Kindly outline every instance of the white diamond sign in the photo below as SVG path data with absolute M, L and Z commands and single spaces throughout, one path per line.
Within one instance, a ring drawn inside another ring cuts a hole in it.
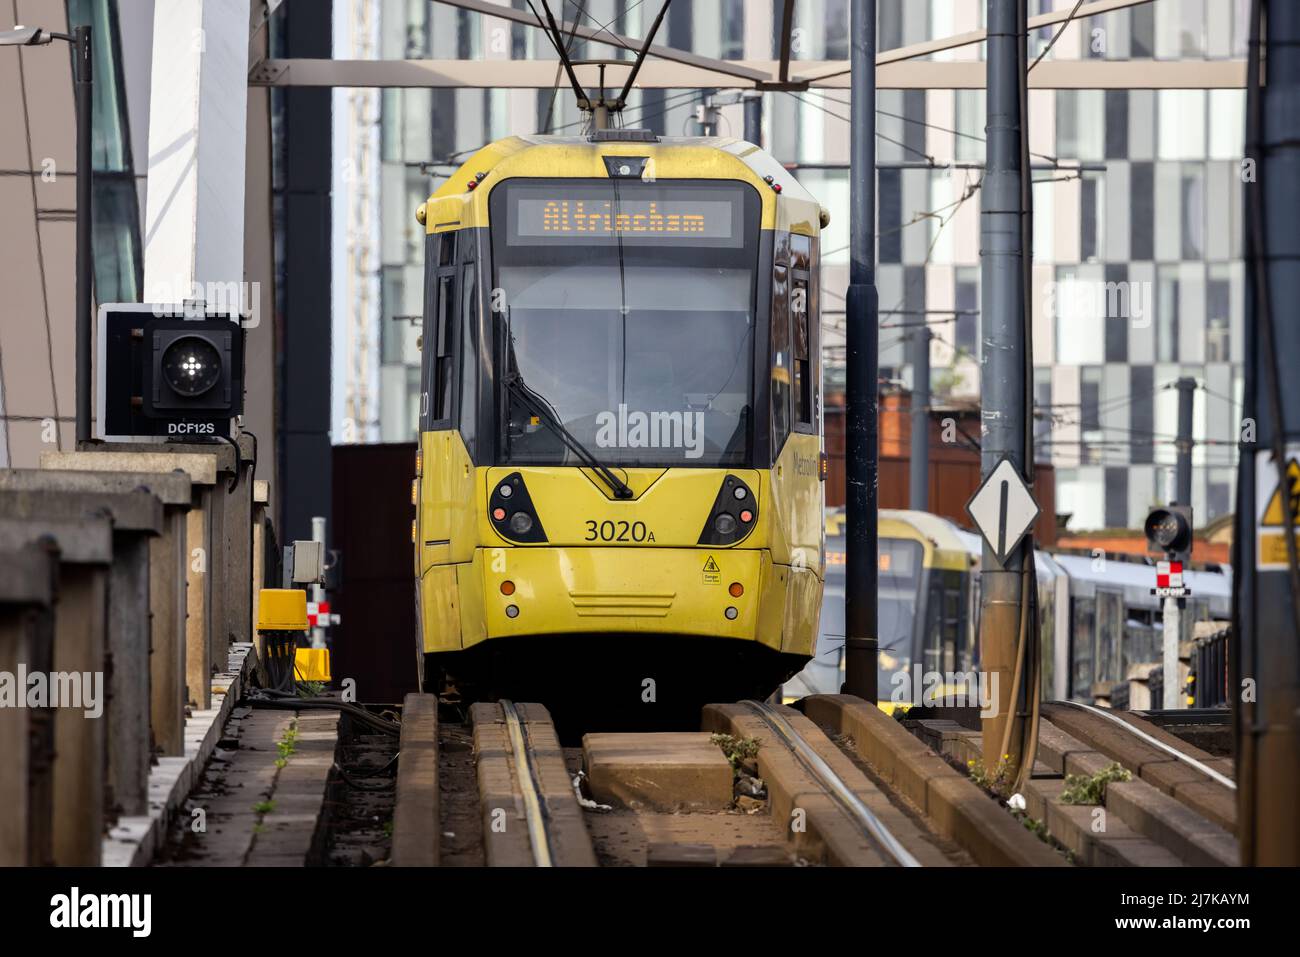
M 1005 565 L 1006 560 L 1038 517 L 1040 508 L 1018 470 L 1009 459 L 1004 458 L 997 464 L 971 498 L 966 509 L 1000 565 Z

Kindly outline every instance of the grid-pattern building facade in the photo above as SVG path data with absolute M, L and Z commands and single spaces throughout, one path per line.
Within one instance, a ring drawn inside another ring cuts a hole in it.
M 1034 328 L 1036 456 L 1057 466 L 1057 512 L 1070 513 L 1072 530 L 1139 526 L 1149 505 L 1163 497 L 1165 471 L 1174 461 L 1176 394 L 1166 386 L 1182 375 L 1197 378 L 1193 500 L 1199 524 L 1231 511 L 1241 372 L 1243 289 L 1240 229 L 1244 94 L 1242 90 L 1033 91 L 1029 99 L 1030 146 L 1035 168 Z M 878 91 L 880 358 L 883 376 L 908 381 L 907 337 L 916 335 L 915 317 L 927 315 L 935 397 L 977 395 L 979 351 L 979 179 L 983 159 L 984 91 Z M 414 436 L 419 388 L 415 325 L 399 318 L 420 313 L 423 245 L 411 212 L 450 168 L 431 165 L 510 133 L 579 130 L 570 92 L 386 90 L 382 106 L 382 289 L 380 433 L 385 441 Z M 829 384 L 842 351 L 843 294 L 848 282 L 848 91 L 765 94 L 764 144 L 833 212 L 823 243 L 823 313 Z M 1190 60 L 1245 57 L 1247 0 L 1163 0 L 1070 23 L 1047 55 L 1053 58 Z M 554 57 L 540 31 L 419 0 L 381 0 L 381 57 Z M 777 49 L 783 0 L 676 0 L 658 38 L 668 45 L 724 58 L 772 59 Z M 879 0 L 880 50 L 981 28 L 983 0 Z M 847 59 L 849 0 L 796 0 L 793 57 L 802 60 Z M 626 120 L 672 136 L 691 129 L 696 91 L 647 91 L 634 95 Z M 639 37 L 659 5 L 651 0 L 589 0 L 583 21 Z M 721 133 L 743 133 L 741 107 L 724 107 Z M 985 55 L 980 43 L 935 55 L 934 59 L 972 59 Z M 1030 14 L 1073 7 L 1073 0 L 1031 0 Z M 615 55 L 611 48 L 577 42 L 574 57 Z M 1036 31 L 1031 57 L 1048 45 L 1054 27 Z

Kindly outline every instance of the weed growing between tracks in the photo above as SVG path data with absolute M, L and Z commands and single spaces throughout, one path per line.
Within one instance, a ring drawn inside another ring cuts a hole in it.
M 295 746 L 298 736 L 296 720 L 290 726 L 281 740 L 277 742 L 277 751 L 279 756 L 275 763 L 276 769 L 282 769 L 288 764 L 288 759 L 296 750 Z
M 995 797 L 1001 799 L 1005 798 L 1012 782 L 1010 777 L 1012 768 L 1009 762 L 1009 755 L 1004 755 L 992 773 L 987 770 L 981 758 L 972 759 L 967 762 L 968 773 L 972 781 L 978 786 Z
M 715 733 L 710 736 L 710 741 L 721 749 L 731 765 L 734 774 L 738 775 L 743 770 L 753 774 L 757 771 L 756 760 L 761 744 L 760 739 L 733 736 L 729 734 Z
M 1065 779 L 1065 788 L 1062 795 L 1062 803 L 1074 805 L 1100 805 L 1104 803 L 1107 785 L 1112 782 L 1125 782 L 1131 780 L 1133 774 L 1116 762 L 1112 763 L 1094 775 L 1067 775 Z
M 758 775 L 757 757 L 761 746 L 761 739 L 720 733 L 710 735 L 710 741 L 721 749 L 731 766 L 733 773 L 733 801 L 736 807 L 748 813 L 755 813 L 766 807 L 767 793 L 766 785 Z

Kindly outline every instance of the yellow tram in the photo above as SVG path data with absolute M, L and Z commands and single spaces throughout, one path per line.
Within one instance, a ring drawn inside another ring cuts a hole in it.
M 416 216 L 427 232 L 422 397 L 413 533 L 422 680 L 427 689 L 450 682 L 463 695 L 601 693 L 615 702 L 677 704 L 768 694 L 809 659 L 816 641 L 823 583 L 823 485 L 817 285 L 818 239 L 828 214 L 771 156 L 751 144 L 728 138 L 661 139 L 643 130 L 606 130 L 585 137 L 517 136 L 481 148 L 421 206 Z

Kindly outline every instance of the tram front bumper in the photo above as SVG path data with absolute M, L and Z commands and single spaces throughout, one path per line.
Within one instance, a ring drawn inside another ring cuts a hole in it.
M 474 563 L 482 585 L 484 638 L 533 635 L 586 633 L 668 634 L 758 640 L 780 649 L 788 569 L 772 564 L 769 551 L 739 549 L 530 547 L 480 550 Z

